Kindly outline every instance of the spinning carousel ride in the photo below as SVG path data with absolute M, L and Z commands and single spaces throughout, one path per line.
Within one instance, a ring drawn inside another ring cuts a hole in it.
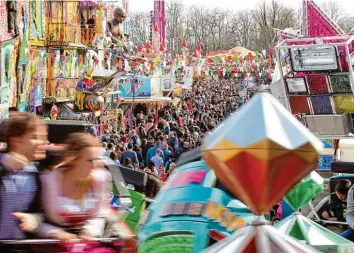
M 225 186 L 243 202 L 254 214 L 261 215 L 267 211 L 311 172 L 317 168 L 319 153 L 322 149 L 322 142 L 315 137 L 306 127 L 295 118 L 269 94 L 261 93 L 255 97 L 209 136 L 205 140 L 203 148 L 206 164 L 214 170 L 217 176 Z M 317 250 L 291 238 L 287 235 L 280 235 L 276 229 L 262 221 L 256 220 L 252 225 L 243 229 L 232 236 L 212 246 L 205 252 L 318 252 Z M 258 129 L 251 132 L 252 127 Z

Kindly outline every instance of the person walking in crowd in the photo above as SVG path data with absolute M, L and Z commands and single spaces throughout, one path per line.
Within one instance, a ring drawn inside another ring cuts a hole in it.
M 160 141 L 158 140 L 155 141 L 155 146 L 151 147 L 147 152 L 146 161 L 147 163 L 152 160 L 152 159 L 157 153 L 158 148 L 159 150 Z M 165 158 L 162 153 L 162 159 L 166 159 Z
M 139 169 L 139 164 L 136 152 L 135 152 L 132 150 L 133 148 L 132 144 L 129 143 L 127 146 L 127 150 L 123 152 L 121 156 L 120 161 L 121 164 L 125 164 L 126 158 L 129 158 L 131 162 L 134 169 Z
M 154 167 L 155 167 L 158 172 L 160 168 L 162 166 L 164 166 L 164 161 L 162 157 L 163 155 L 163 153 L 161 149 L 157 149 L 156 155 L 152 157 L 151 161 L 154 163 Z
M 132 164 L 132 160 L 128 157 L 126 157 L 124 161 L 123 167 L 124 166 L 128 168 L 133 169 L 134 169 L 134 166 Z
M 147 166 L 144 170 L 144 172 L 145 172 L 157 175 L 159 174 L 159 171 L 157 170 L 153 161 L 150 161 Z
M 115 163 L 115 164 L 119 166 L 120 164 L 121 166 L 120 161 L 118 155 L 119 154 L 115 151 L 112 151 L 110 154 L 110 159 L 112 159 Z
M 104 154 L 105 156 L 110 157 L 111 152 L 113 151 L 115 147 L 114 147 L 113 143 L 108 143 L 107 146 L 106 150 Z
M 159 175 L 162 181 L 164 182 L 166 181 L 168 176 L 166 172 L 165 173 L 165 168 L 163 164 L 161 164 L 159 168 Z

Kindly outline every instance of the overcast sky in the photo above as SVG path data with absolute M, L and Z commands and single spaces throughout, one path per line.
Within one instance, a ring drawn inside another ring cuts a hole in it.
M 258 2 L 262 0 L 179 0 L 186 5 L 198 5 L 210 7 L 212 8 L 217 7 L 234 10 L 237 10 L 249 8 L 254 8 Z M 153 10 L 154 0 L 129 0 L 129 11 L 136 11 Z M 343 5 L 344 9 L 349 11 L 349 13 L 351 9 L 352 11 L 351 15 L 354 16 L 354 12 L 355 0 L 336 0 L 339 4 Z M 301 0 L 285 0 L 282 2 L 286 2 L 292 6 L 296 8 L 301 5 Z M 328 0 L 314 0 L 315 3 L 319 4 Z M 268 1 L 270 0 L 265 0 Z

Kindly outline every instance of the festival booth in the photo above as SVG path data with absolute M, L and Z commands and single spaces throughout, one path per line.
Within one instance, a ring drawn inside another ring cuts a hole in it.
M 104 111 L 105 107 L 105 98 L 110 81 L 113 79 L 115 72 L 106 70 L 104 68 L 103 56 L 104 52 L 101 52 L 102 41 L 97 38 L 103 33 L 105 20 L 103 10 L 103 4 L 99 1 L 92 2 L 88 1 L 56 1 L 54 2 L 48 2 L 46 6 L 47 14 L 47 36 L 46 40 L 47 50 L 47 67 L 48 81 L 47 88 L 45 92 L 44 109 L 43 116 L 54 120 L 58 119 L 63 120 L 80 120 L 92 123 L 97 127 L 98 135 L 102 135 L 109 125 L 108 122 L 111 122 L 113 126 L 117 125 L 115 120 L 118 115 L 114 112 Z M 94 29 L 89 40 L 86 36 L 86 26 L 81 25 L 83 19 L 82 15 L 77 15 L 89 10 L 91 15 L 93 13 L 97 14 L 95 26 L 89 29 Z M 98 43 L 98 52 L 87 47 L 93 45 L 93 42 Z
M 200 73 L 202 77 L 207 78 L 210 76 L 216 80 L 228 79 L 233 78 L 235 79 L 236 91 L 241 89 L 246 92 L 248 90 L 259 90 L 262 88 L 267 89 L 267 88 L 271 81 L 271 75 L 275 66 L 271 50 L 267 53 L 266 49 L 261 52 L 254 52 L 242 47 L 236 47 L 229 50 L 221 50 L 207 53 L 206 61 L 201 68 Z
M 173 103 L 178 103 L 180 99 L 172 99 L 169 97 L 163 95 L 163 89 L 161 81 L 162 77 L 159 75 L 147 76 L 143 76 L 128 74 L 126 74 L 114 85 L 115 89 L 118 89 L 118 93 L 113 94 L 112 100 L 113 104 L 116 101 L 120 103 L 120 108 L 124 111 L 134 111 L 136 106 L 138 105 L 142 106 L 143 105 L 148 109 L 158 110 L 161 107 L 166 104 Z M 130 117 L 129 114 L 125 116 Z

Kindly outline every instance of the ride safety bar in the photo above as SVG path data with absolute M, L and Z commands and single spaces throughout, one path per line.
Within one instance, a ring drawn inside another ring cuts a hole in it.
M 51 239 L 30 239 L 28 240 L 0 240 L 0 245 L 30 245 L 49 244 L 59 244 L 60 242 L 59 240 Z M 117 238 L 95 238 L 91 240 L 93 241 L 105 243 L 109 243 L 117 241 L 119 241 L 119 239 Z M 74 243 L 80 243 L 84 241 L 80 239 L 79 239 L 75 239 L 71 241 Z

